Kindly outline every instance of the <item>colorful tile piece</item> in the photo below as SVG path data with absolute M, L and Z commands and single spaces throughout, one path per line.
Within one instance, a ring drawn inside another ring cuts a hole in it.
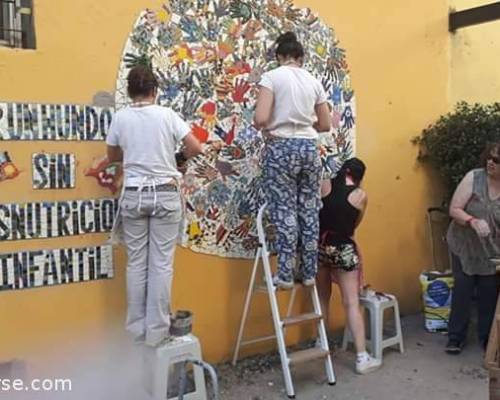
M 4 151 L 0 151 L 0 182 L 10 179 L 14 179 L 18 176 L 20 172 L 13 162 L 12 162 L 11 158 L 8 153 Z
M 122 177 L 122 167 L 120 163 L 111 163 L 106 157 L 102 157 L 93 161 L 93 165 L 84 172 L 85 176 L 94 177 L 99 185 L 110 190 L 114 194 L 117 192 L 120 185 L 120 181 Z

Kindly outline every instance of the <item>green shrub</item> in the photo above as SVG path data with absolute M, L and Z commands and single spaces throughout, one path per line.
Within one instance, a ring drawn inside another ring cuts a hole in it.
M 429 164 L 435 167 L 444 180 L 449 198 L 460 181 L 469 170 L 480 166 L 479 160 L 482 152 L 487 144 L 500 140 L 500 102 L 487 105 L 479 104 L 469 104 L 465 102 L 460 102 L 456 106 L 454 111 L 441 117 L 433 124 L 424 129 L 421 135 L 413 139 L 413 143 L 420 146 L 418 160 Z

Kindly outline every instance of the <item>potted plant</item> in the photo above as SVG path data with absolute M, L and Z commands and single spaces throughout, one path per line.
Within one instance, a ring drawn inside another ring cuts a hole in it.
M 486 104 L 469 104 L 465 102 L 460 102 L 455 107 L 454 111 L 442 116 L 434 123 L 430 125 L 417 137 L 412 142 L 420 147 L 418 160 L 429 164 L 437 170 L 444 182 L 446 197 L 443 203 L 447 203 L 459 182 L 468 171 L 479 166 L 480 155 L 488 143 L 500 140 L 500 103 Z

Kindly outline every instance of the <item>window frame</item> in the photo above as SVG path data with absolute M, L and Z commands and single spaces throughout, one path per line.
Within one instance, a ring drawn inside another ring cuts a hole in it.
M 20 49 L 36 49 L 36 44 L 34 27 L 33 6 L 33 0 L 0 0 L 0 7 L 2 11 L 2 17 L 0 21 L 0 47 Z

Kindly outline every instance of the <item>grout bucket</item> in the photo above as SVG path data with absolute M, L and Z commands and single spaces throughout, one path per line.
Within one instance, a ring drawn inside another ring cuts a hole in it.
M 171 317 L 171 322 L 170 333 L 174 336 L 184 336 L 192 332 L 192 319 L 193 315 L 191 311 L 185 310 L 179 310 Z

